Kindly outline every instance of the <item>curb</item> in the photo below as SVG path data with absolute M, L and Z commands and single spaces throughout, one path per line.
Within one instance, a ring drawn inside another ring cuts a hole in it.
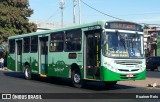
M 148 87 L 153 87 L 160 88 L 160 85 L 156 83 L 152 83 L 154 84 L 148 84 Z
M 0 71 L 12 71 L 8 69 L 6 68 L 2 68 L 4 69 L 0 68 Z

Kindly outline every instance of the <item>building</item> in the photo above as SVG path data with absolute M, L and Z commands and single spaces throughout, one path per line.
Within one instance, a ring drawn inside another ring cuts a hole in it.
M 151 56 L 160 56 L 160 51 L 158 54 L 158 49 L 160 49 L 160 47 L 157 46 L 158 42 L 159 42 L 158 37 L 160 34 L 160 26 L 158 26 L 152 25 L 154 26 L 150 25 L 152 26 L 148 26 L 144 28 L 144 45 L 146 57 Z
M 33 22 L 37 25 L 37 32 L 48 30 L 54 29 L 54 28 L 58 27 L 58 24 L 52 23 L 54 22 L 41 21 L 35 21 L 37 22 Z
M 52 29 L 61 27 L 61 23 L 48 21 L 33 21 L 33 24 L 34 22 L 37 26 L 37 32 L 48 30 L 51 30 Z M 72 25 L 70 24 L 64 24 L 63 26 Z

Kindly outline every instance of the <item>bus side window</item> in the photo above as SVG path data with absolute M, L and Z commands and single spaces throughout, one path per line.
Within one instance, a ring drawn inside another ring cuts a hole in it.
M 24 46 L 23 50 L 24 48 L 23 52 L 26 53 L 30 52 L 30 37 L 26 37 L 25 39 L 24 37 L 24 45 L 23 48 Z
M 81 50 L 81 46 L 82 34 L 81 29 L 76 29 L 74 30 L 66 31 L 65 48 L 66 46 L 65 51 L 80 51 Z
M 52 33 L 51 36 L 50 49 L 51 52 L 59 52 L 63 51 L 64 45 L 64 33 L 63 32 L 60 32 L 56 33 Z
M 37 52 L 38 48 L 38 36 L 32 36 L 31 39 L 31 52 Z
M 9 51 L 10 53 L 14 53 L 15 51 L 15 40 L 13 39 L 14 40 L 9 40 Z

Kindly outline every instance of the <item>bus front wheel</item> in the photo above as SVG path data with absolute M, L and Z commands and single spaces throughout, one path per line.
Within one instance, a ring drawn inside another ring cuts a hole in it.
M 74 87 L 81 88 L 83 86 L 83 82 L 81 78 L 80 71 L 79 71 L 75 69 L 75 71 L 74 69 L 71 73 L 71 77 L 72 83 Z
M 30 80 L 31 78 L 31 73 L 30 68 L 27 64 L 25 67 L 24 73 L 25 77 L 25 79 Z

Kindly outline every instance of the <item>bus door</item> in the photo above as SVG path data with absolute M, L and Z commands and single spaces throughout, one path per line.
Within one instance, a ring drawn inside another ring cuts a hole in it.
M 98 79 L 100 78 L 100 46 L 101 42 L 100 41 L 100 37 L 101 31 L 99 30 L 95 30 L 91 31 L 86 31 L 85 34 L 85 41 L 84 45 L 85 43 L 84 47 L 85 45 L 84 50 L 84 58 L 85 74 L 85 78 Z
M 22 65 L 23 67 L 22 62 L 22 40 L 16 40 L 16 44 L 15 57 L 16 57 L 15 60 L 16 60 L 15 63 L 16 67 L 16 71 L 22 71 Z
M 47 73 L 48 69 L 48 37 L 40 37 L 39 40 L 39 50 L 38 48 L 39 56 L 39 73 L 40 75 L 45 77 Z

